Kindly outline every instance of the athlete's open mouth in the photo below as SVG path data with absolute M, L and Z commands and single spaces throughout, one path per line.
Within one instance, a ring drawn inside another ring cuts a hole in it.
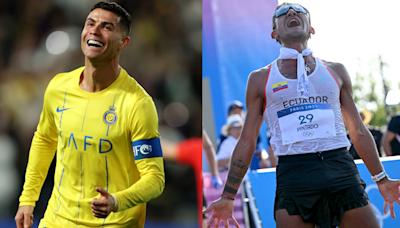
M 288 25 L 289 29 L 291 27 L 299 26 L 300 24 L 299 20 L 296 18 L 294 18 L 288 21 Z
M 104 44 L 94 40 L 88 40 L 87 43 L 89 46 L 97 47 L 101 47 L 105 45 Z

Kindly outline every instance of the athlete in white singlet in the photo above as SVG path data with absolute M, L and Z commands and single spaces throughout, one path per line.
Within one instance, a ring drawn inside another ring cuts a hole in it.
M 349 145 L 345 133 L 345 124 L 356 149 L 372 175 L 384 199 L 384 213 L 389 205 L 391 214 L 394 219 L 394 201 L 400 205 L 400 181 L 388 178 L 379 159 L 373 138 L 361 120 L 352 97 L 352 87 L 349 75 L 342 64 L 322 61 L 314 56 L 308 47 L 308 40 L 315 32 L 310 23 L 310 15 L 307 9 L 297 4 L 284 3 L 278 6 L 273 16 L 273 27 L 272 38 L 277 40 L 282 46 L 279 59 L 267 66 L 251 73 L 248 80 L 246 94 L 247 113 L 241 135 L 232 155 L 228 176 L 221 198 L 211 203 L 204 213 L 214 210 L 207 227 L 211 227 L 214 222 L 216 228 L 223 220 L 225 227 L 229 227 L 228 220 L 230 220 L 239 228 L 239 225 L 233 216 L 234 198 L 249 165 L 256 145 L 256 140 L 264 117 L 273 135 L 271 141 L 274 147 L 275 153 L 279 155 L 279 163 L 277 169 L 277 188 L 275 202 L 274 215 L 278 227 L 314 228 L 315 225 L 322 228 L 340 227 L 363 228 L 380 227 L 364 189 L 366 185 L 360 178 L 352 158 L 345 147 Z
M 316 68 L 308 77 L 309 81 L 309 98 L 302 98 L 297 96 L 297 79 L 289 79 L 283 76 L 279 71 L 276 60 L 270 65 L 265 86 L 266 102 L 263 114 L 265 120 L 268 125 L 272 135 L 270 143 L 274 151 L 277 156 L 297 154 L 302 154 L 319 151 L 326 151 L 344 147 L 350 146 L 343 121 L 340 105 L 340 89 L 338 81 L 331 74 L 323 62 L 315 57 Z

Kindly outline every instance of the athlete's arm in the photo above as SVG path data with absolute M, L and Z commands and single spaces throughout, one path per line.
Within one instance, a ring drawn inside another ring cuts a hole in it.
M 25 181 L 21 195 L 19 199 L 20 202 L 18 211 L 15 218 L 18 227 L 22 219 L 26 225 L 31 219 L 26 213 L 33 213 L 36 201 L 38 201 L 42 186 L 47 175 L 48 170 L 55 153 L 57 145 L 57 132 L 50 106 L 49 98 L 51 97 L 49 89 L 47 89 L 44 96 L 44 102 L 39 124 L 33 138 L 29 154 L 29 158 L 25 176 Z
M 247 113 L 241 135 L 235 148 L 232 154 L 228 175 L 224 190 L 221 198 L 211 204 L 203 213 L 206 213 L 214 209 L 214 211 L 207 225 L 208 228 L 210 228 L 216 218 L 216 227 L 219 226 L 220 222 L 224 220 L 225 227 L 229 227 L 227 220 L 232 220 L 237 228 L 239 228 L 239 226 L 233 215 L 234 201 L 230 199 L 234 199 L 241 182 L 250 164 L 255 151 L 257 138 L 262 124 L 263 116 L 262 114 L 264 101 L 263 96 L 267 69 L 261 69 L 250 74 L 247 85 L 246 94 L 246 99 Z
M 261 70 L 255 71 L 250 74 L 247 85 L 246 94 L 246 103 L 247 111 L 245 120 L 241 135 L 235 148 L 232 154 L 228 175 L 223 194 L 231 198 L 234 198 L 242 180 L 247 171 L 253 157 L 256 147 L 257 139 L 262 124 L 263 118 L 262 114 L 264 101 L 263 96 L 265 81 L 265 69 Z
M 120 211 L 128 209 L 157 197 L 162 193 L 165 183 L 163 160 L 158 131 L 158 119 L 154 103 L 151 98 L 151 97 L 147 96 L 137 101 L 131 113 L 132 118 L 130 123 L 132 144 L 135 147 L 146 144 L 151 146 L 148 152 L 141 153 L 139 150 L 135 155 L 135 162 L 140 174 L 140 179 L 127 189 L 114 194 L 118 202 L 118 207 L 117 211 Z
M 352 86 L 349 74 L 348 73 L 344 66 L 340 64 L 336 64 L 332 69 L 333 69 L 332 73 L 335 72 L 342 82 L 340 95 L 340 99 L 343 118 L 345 124 L 349 131 L 350 137 L 356 150 L 367 166 L 371 174 L 375 175 L 383 171 L 383 167 L 380 162 L 377 150 L 376 145 L 370 132 L 363 123 L 356 107 L 354 103 L 353 96 Z
M 392 156 L 392 149 L 390 143 L 391 141 L 395 139 L 396 135 L 395 133 L 389 130 L 387 130 L 382 140 L 383 147 L 385 152 L 387 156 Z
M 335 75 L 341 80 L 341 90 L 340 97 L 342 113 L 345 124 L 349 130 L 350 137 L 356 150 L 372 175 L 376 175 L 385 170 L 384 169 L 380 161 L 375 143 L 371 134 L 367 128 L 365 127 L 355 106 L 352 95 L 352 86 L 350 78 L 344 66 L 340 64 L 334 64 L 332 68 Z M 400 206 L 400 189 L 399 191 L 400 184 L 400 180 L 391 180 L 387 176 L 382 180 L 377 182 L 379 190 L 384 198 L 384 213 L 386 214 L 387 205 L 389 204 L 391 214 L 393 218 L 395 218 L 394 209 L 394 202 L 397 202 Z
M 33 215 L 34 207 L 29 205 L 25 205 L 27 206 L 20 206 L 15 217 L 15 220 L 17 228 L 30 228 L 33 224 Z

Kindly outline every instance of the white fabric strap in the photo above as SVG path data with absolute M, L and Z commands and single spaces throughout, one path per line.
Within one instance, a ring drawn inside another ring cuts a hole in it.
M 378 174 L 374 176 L 371 176 L 371 179 L 375 182 L 377 182 L 385 178 L 386 177 L 386 173 L 387 172 L 383 171 Z
M 113 210 L 113 212 L 116 212 L 118 208 L 118 201 L 115 195 L 111 194 L 111 195 L 114 199 L 115 203 Z
M 305 68 L 305 62 L 303 56 L 307 56 L 313 53 L 310 48 L 308 48 L 304 49 L 300 54 L 297 50 L 290 48 L 282 47 L 280 50 L 280 54 L 279 59 L 297 59 L 297 74 L 298 82 L 297 91 L 299 96 L 304 98 L 308 98 L 309 96 L 309 83 L 307 74 Z

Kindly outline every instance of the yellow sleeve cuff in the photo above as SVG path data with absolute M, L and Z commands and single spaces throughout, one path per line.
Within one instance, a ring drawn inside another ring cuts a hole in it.
M 27 201 L 23 202 L 20 202 L 19 206 L 31 206 L 35 207 L 36 206 L 36 202 L 34 201 Z

